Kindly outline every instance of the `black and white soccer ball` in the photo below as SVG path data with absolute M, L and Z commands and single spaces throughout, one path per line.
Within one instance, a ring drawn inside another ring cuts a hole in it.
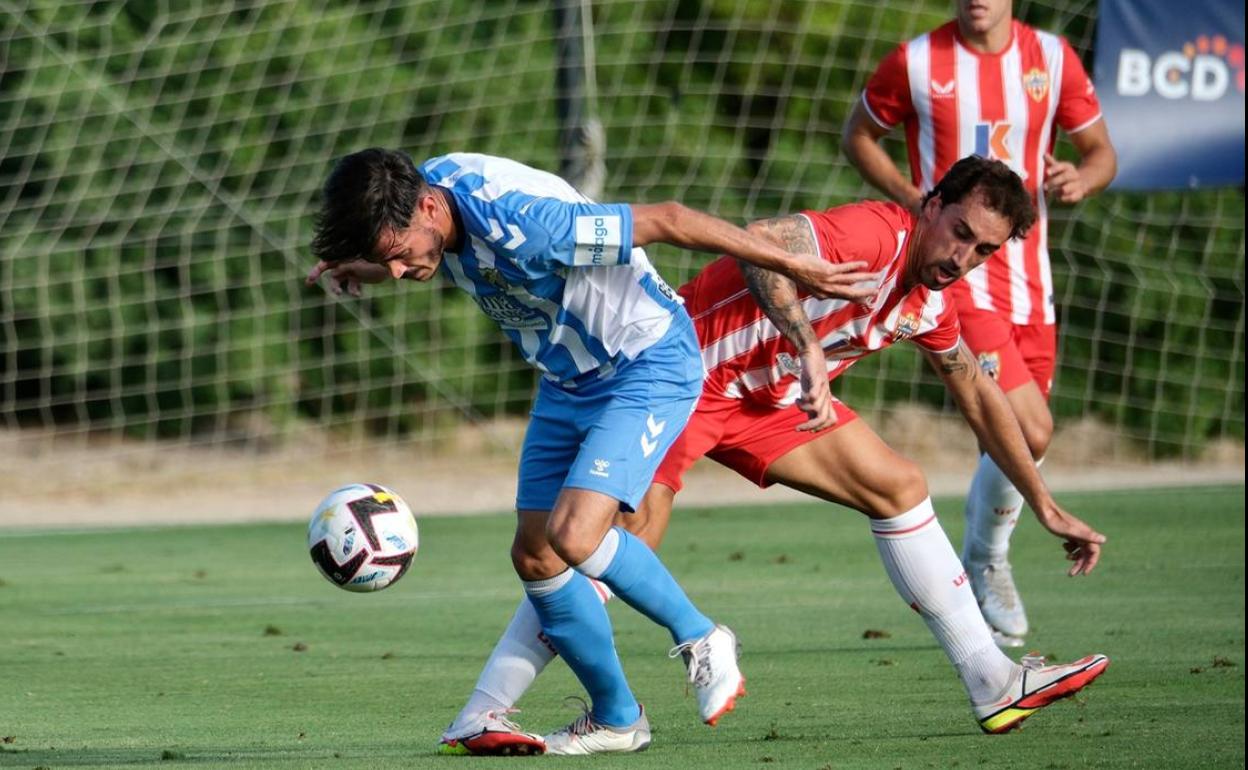
M 408 569 L 418 549 L 418 527 L 410 508 L 396 492 L 378 484 L 350 484 L 334 490 L 321 501 L 311 518 L 308 531 L 308 544 L 312 560 L 326 579 L 343 589 L 354 592 L 369 592 L 383 589 L 398 581 Z

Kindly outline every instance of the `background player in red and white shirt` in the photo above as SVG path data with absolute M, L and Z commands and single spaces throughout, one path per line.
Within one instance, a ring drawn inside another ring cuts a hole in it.
M 970 157 L 955 166 L 931 194 L 918 216 L 895 204 L 870 202 L 758 222 L 747 229 L 796 253 L 815 253 L 834 264 L 864 262 L 880 281 L 878 295 L 866 302 L 829 303 L 798 292 L 790 280 L 722 258 L 680 289 L 694 320 L 708 376 L 697 408 L 660 467 L 641 507 L 618 522 L 655 548 L 662 539 L 683 474 L 701 455 L 709 456 L 763 486 L 780 483 L 866 513 L 885 568 L 899 593 L 924 619 L 956 667 L 983 730 L 1002 733 L 1050 702 L 1080 689 L 1106 669 L 1108 658 L 1094 654 L 1072 664 L 1024 669 L 1000 652 L 969 588 L 965 572 L 934 513 L 921 469 L 894 452 L 845 405 L 830 398 L 827 382 L 859 358 L 905 338 L 916 342 L 927 354 L 986 447 L 1021 485 L 1043 525 L 1064 541 L 1074 575 L 1092 571 L 1105 538 L 1054 503 L 1035 469 L 1016 421 L 998 386 L 981 372 L 960 337 L 957 316 L 944 304 L 942 291 L 1034 221 L 1031 205 L 1018 177 L 1000 163 Z M 535 614 L 522 603 L 479 678 L 473 699 L 499 709 L 510 709 L 554 655 L 541 642 Z
M 974 154 L 1003 161 L 1020 175 L 1036 203 L 1040 220 L 1026 238 L 1011 242 L 949 292 L 957 306 L 963 337 L 986 373 L 999 381 L 1021 425 L 1033 457 L 1039 462 L 1047 449 L 1054 426 L 1047 402 L 1056 362 L 1056 334 L 1052 279 L 1047 246 L 1046 194 L 1063 203 L 1075 203 L 1107 186 L 1116 172 L 1116 159 L 1092 84 L 1075 52 L 1062 37 L 1034 29 L 1012 18 L 1011 0 L 959 0 L 957 19 L 901 45 L 880 63 L 850 118 L 842 148 L 868 181 L 904 206 L 915 209 L 922 197 L 957 159 Z M 968 495 L 966 535 L 962 554 L 984 613 L 1002 645 L 1021 646 L 1029 627 L 1008 563 L 1009 540 L 1024 498 L 988 454 L 982 455 Z M 896 125 L 904 124 L 911 176 L 906 180 L 877 142 Z M 1066 131 L 1080 156 L 1078 166 L 1052 157 L 1057 127 Z

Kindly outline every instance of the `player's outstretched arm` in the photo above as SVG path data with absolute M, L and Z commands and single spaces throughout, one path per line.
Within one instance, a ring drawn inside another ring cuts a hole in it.
M 946 385 L 983 448 L 1021 492 L 1043 526 L 1062 540 L 1069 560 L 1075 562 L 1069 571 L 1070 575 L 1088 574 L 1095 568 L 1106 538 L 1079 519 L 1061 508 L 1053 499 L 1036 468 L 1019 425 L 1004 394 L 993 380 L 982 373 L 974 356 L 965 343 L 959 342 L 958 348 L 939 354 L 927 353 L 928 359 Z
M 866 299 L 875 293 L 875 286 L 861 285 L 874 279 L 873 275 L 861 272 L 855 264 L 836 264 L 821 260 L 812 252 L 793 254 L 771 242 L 723 220 L 674 202 L 655 204 L 635 204 L 631 206 L 633 217 L 633 244 L 638 247 L 661 241 L 692 250 L 726 254 L 762 268 L 780 272 L 806 287 L 817 297 L 833 297 L 854 300 Z

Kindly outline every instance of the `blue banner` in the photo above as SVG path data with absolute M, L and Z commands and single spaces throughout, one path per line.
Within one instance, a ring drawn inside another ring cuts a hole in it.
M 1245 12 L 1243 0 L 1102 0 L 1099 5 L 1095 67 L 1095 82 L 1110 134 L 1119 156 L 1119 172 L 1112 186 L 1116 189 L 1170 189 L 1244 184 L 1245 176 Z

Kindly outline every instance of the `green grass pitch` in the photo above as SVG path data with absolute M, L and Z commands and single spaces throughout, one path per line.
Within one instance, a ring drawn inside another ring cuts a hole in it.
M 1091 579 L 1066 579 L 1060 545 L 1027 519 L 1017 535 L 1014 563 L 1033 624 L 1032 648 L 1062 661 L 1101 650 L 1114 660 L 1107 673 L 1085 693 L 1038 713 L 1013 735 L 982 736 L 953 672 L 921 622 L 892 592 L 865 524 L 857 514 L 827 505 L 718 510 L 678 508 L 662 555 L 697 602 L 739 632 L 750 695 L 715 730 L 700 724 L 665 634 L 617 601 L 610 607 L 625 668 L 654 728 L 652 748 L 640 755 L 590 758 L 479 759 L 435 756 L 434 742 L 461 704 L 520 594 L 508 561 L 510 516 L 423 519 L 421 554 L 401 583 L 376 595 L 348 595 L 322 580 L 307 557 L 301 525 L 270 525 L 51 533 L 0 533 L 0 768 L 445 768 L 552 763 L 565 767 L 726 768 L 1243 767 L 1245 759 L 1244 487 L 1065 495 L 1062 500 L 1109 535 L 1105 560 Z M 561 661 L 554 663 L 525 699 L 519 721 L 533 731 L 546 732 L 574 718 L 562 701 L 580 690 Z M 960 543 L 960 501 L 939 503 L 946 531 Z

